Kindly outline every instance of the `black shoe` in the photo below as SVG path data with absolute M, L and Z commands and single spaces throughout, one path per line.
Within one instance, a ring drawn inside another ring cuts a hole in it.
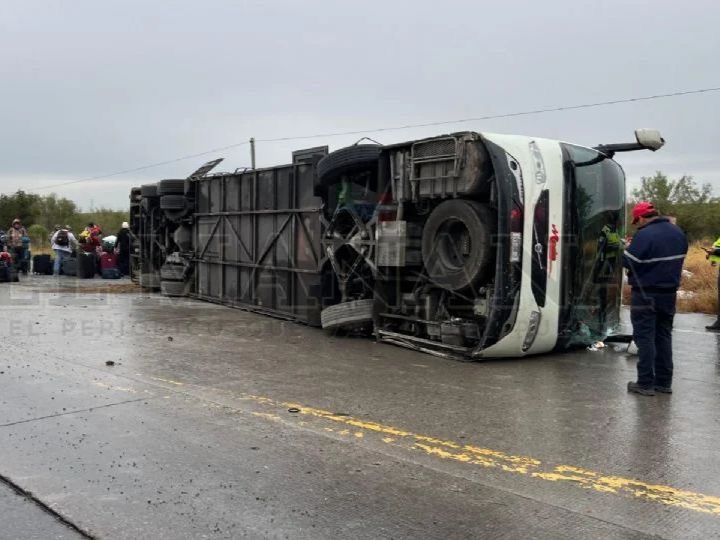
M 641 386 L 636 382 L 630 381 L 627 385 L 627 391 L 631 393 L 635 393 L 646 396 L 655 396 L 655 390 L 651 387 L 645 387 Z
M 668 394 L 672 394 L 673 392 L 671 387 L 661 386 L 655 385 L 654 388 L 655 391 L 661 393 Z
M 711 331 L 720 332 L 720 316 L 712 325 L 705 326 L 706 331 Z

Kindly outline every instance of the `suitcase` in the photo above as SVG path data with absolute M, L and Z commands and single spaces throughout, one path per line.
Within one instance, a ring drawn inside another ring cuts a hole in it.
M 117 269 L 117 256 L 113 253 L 103 252 L 100 257 L 100 266 L 101 270 Z
M 11 281 L 11 276 L 12 266 L 4 261 L 0 261 L 0 282 L 7 282 Z
M 33 258 L 33 273 L 43 275 L 52 275 L 53 271 L 53 260 L 50 255 L 35 255 Z
M 106 269 L 102 269 L 101 271 L 101 275 L 103 279 L 119 279 L 121 278 L 121 274 L 118 268 L 108 268 Z
M 101 275 L 103 279 L 120 279 L 121 274 L 117 264 L 117 255 L 113 253 L 103 252 L 100 257 L 100 261 Z
M 95 277 L 97 266 L 97 261 L 95 252 L 89 253 L 85 252 L 78 253 L 77 266 L 77 277 L 83 279 L 91 279 Z
M 69 258 L 64 260 L 63 261 L 61 267 L 62 274 L 68 276 L 76 276 L 77 272 L 77 258 Z
M 2 261 L 0 264 L 0 282 L 15 282 L 19 281 L 19 279 L 17 271 L 12 264 Z

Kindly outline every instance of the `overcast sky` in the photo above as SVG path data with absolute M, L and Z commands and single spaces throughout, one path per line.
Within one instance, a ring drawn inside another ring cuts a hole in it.
M 421 123 L 720 86 L 720 2 L 714 0 L 505 1 L 501 2 L 400 0 L 350 2 L 279 0 L 272 1 L 2 0 L 0 15 L 0 192 L 26 190 L 138 167 L 245 141 L 250 137 L 270 138 Z M 720 92 L 598 108 L 381 133 L 373 138 L 388 143 L 463 129 L 558 138 L 586 145 L 631 141 L 635 127 L 657 127 L 665 136 L 668 145 L 658 153 L 642 152 L 617 156 L 632 182 L 659 169 L 672 176 L 688 174 L 720 191 Z M 133 173 L 46 190 L 71 198 L 85 208 L 91 205 L 126 208 L 129 187 L 162 178 L 183 177 L 212 157 L 226 157 L 222 171 L 250 164 L 246 146 Z M 258 166 L 289 162 L 291 150 L 324 143 L 336 148 L 356 142 L 358 135 L 258 144 Z

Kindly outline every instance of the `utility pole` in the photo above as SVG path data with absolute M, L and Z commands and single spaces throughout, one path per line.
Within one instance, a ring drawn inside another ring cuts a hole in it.
M 256 138 L 252 137 L 249 142 L 250 142 L 251 162 L 251 167 L 254 171 L 256 168 L 256 164 L 255 143 L 255 139 Z

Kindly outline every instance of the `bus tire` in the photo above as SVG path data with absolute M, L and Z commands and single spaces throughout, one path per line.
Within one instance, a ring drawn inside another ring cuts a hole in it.
M 160 208 L 163 210 L 183 210 L 187 207 L 187 202 L 184 196 L 180 195 L 173 194 L 171 195 L 165 195 L 161 196 L 160 201 Z
M 340 149 L 327 155 L 318 162 L 317 169 L 318 178 L 320 185 L 325 186 L 333 185 L 341 180 L 345 175 L 368 171 L 375 171 L 378 165 L 378 161 L 382 148 L 380 145 L 370 145 L 366 144 L 352 146 Z
M 139 284 L 141 288 L 155 290 L 159 289 L 161 286 L 161 282 L 160 278 L 159 273 L 155 272 L 144 272 L 139 275 Z
M 422 259 L 430 280 L 440 287 L 452 291 L 461 291 L 471 287 L 486 278 L 494 259 L 494 249 L 491 242 L 496 220 L 493 211 L 487 206 L 474 201 L 462 199 L 453 199 L 442 202 L 433 210 L 424 226 L 422 236 Z
M 158 184 L 158 194 L 162 196 L 163 195 L 184 195 L 185 189 L 185 179 L 163 179 Z
M 162 280 L 160 283 L 161 294 L 165 296 L 172 297 L 183 297 L 187 296 L 187 285 L 185 282 L 177 281 L 172 281 Z
M 146 184 L 142 185 L 140 189 L 141 197 L 145 198 L 158 197 L 158 188 L 157 184 Z
M 349 330 L 367 330 L 372 328 L 374 309 L 374 299 L 365 299 L 339 303 L 328 307 L 321 311 L 321 325 L 323 329 L 327 331 Z
M 160 277 L 162 281 L 184 281 L 185 275 L 185 268 L 183 265 L 175 264 L 166 264 L 161 267 L 160 272 Z

